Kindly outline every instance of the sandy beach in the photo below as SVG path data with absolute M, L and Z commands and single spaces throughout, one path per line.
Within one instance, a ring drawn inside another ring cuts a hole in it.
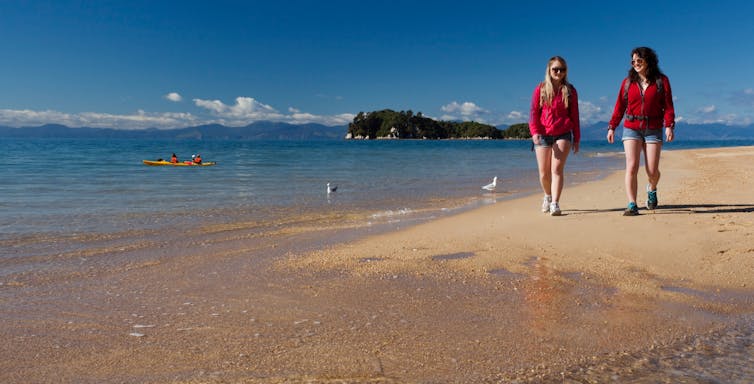
M 641 200 L 639 217 L 622 217 L 626 198 L 622 172 L 588 183 L 567 186 L 561 199 L 562 217 L 552 217 L 539 213 L 540 194 L 504 201 L 394 231 L 353 238 L 340 235 L 336 224 L 326 229 L 302 227 L 282 233 L 258 235 L 241 226 L 194 233 L 184 244 L 155 244 L 146 239 L 126 250 L 105 248 L 58 256 L 56 267 L 0 277 L 1 346 L 0 383 L 428 383 L 491 382 L 708 382 L 700 378 L 711 375 L 721 382 L 754 382 L 754 351 L 750 343 L 754 329 L 754 163 L 754 146 L 663 152 L 658 210 L 648 212 Z M 339 242 L 312 248 L 299 246 L 333 236 Z M 647 179 L 642 168 L 639 178 L 640 198 Z M 686 375 L 709 363 L 699 378 Z M 130 252 L 128 257 L 106 258 L 115 252 Z

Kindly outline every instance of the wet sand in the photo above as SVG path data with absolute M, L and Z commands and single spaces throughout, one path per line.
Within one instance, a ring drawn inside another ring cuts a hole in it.
M 336 224 L 322 230 L 303 225 L 282 227 L 281 231 L 256 232 L 242 225 L 232 228 L 207 228 L 180 240 L 163 241 L 144 236 L 138 242 L 109 240 L 100 247 L 51 256 L 39 263 L 46 267 L 3 275 L 0 279 L 1 352 L 0 382 L 254 383 L 545 382 L 642 382 L 700 382 L 711 376 L 723 382 L 747 382 L 754 378 L 752 340 L 754 305 L 754 167 L 754 147 L 663 152 L 659 209 L 633 217 L 622 217 L 625 198 L 622 172 L 594 182 L 567 187 L 561 200 L 562 218 L 539 214 L 540 195 L 509 200 L 395 231 L 350 239 Z M 642 169 L 639 186 L 646 184 Z

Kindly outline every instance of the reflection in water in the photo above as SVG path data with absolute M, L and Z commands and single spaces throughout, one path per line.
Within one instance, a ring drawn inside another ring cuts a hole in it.
M 603 355 L 595 352 L 598 358 L 571 366 L 558 373 L 545 373 L 535 370 L 517 373 L 515 381 L 544 383 L 579 382 L 599 383 L 608 382 L 649 383 L 754 383 L 754 314 L 749 314 L 722 328 L 702 334 L 689 334 L 670 344 L 653 346 L 643 349 Z M 612 322 L 631 321 L 630 312 L 621 314 L 623 304 L 614 306 L 609 303 L 619 294 L 615 288 L 601 288 L 587 284 L 579 273 L 561 273 L 547 267 L 547 259 L 534 257 L 523 264 L 529 268 L 531 277 L 525 282 L 523 295 L 524 313 L 528 318 L 524 324 L 541 345 L 551 344 L 550 349 L 555 353 L 562 347 L 570 348 L 568 339 L 560 336 L 572 327 L 589 327 L 588 318 L 569 319 L 570 306 L 582 300 L 597 300 L 594 310 L 605 311 L 599 318 L 608 318 Z M 707 302 L 719 303 L 733 301 L 746 304 L 749 300 L 734 292 L 729 295 L 665 284 L 661 290 L 692 296 Z M 705 314 L 698 306 L 690 311 L 699 311 L 700 317 Z
M 537 258 L 529 261 L 531 272 L 531 283 L 525 286 L 524 299 L 524 313 L 528 313 L 529 319 L 528 324 L 535 333 L 542 336 L 554 330 L 561 319 L 563 299 L 565 295 L 563 284 L 553 281 L 556 277 L 550 269 L 545 266 L 543 258 Z
M 723 329 L 701 335 L 693 335 L 685 338 L 670 346 L 659 348 L 654 348 L 636 353 L 627 353 L 611 357 L 592 364 L 575 366 L 554 378 L 541 382 L 562 382 L 563 378 L 585 382 L 672 383 L 754 383 L 754 316 L 750 315 Z

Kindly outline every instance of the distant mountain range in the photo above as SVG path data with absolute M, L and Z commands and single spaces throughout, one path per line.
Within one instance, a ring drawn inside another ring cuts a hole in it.
M 263 121 L 240 127 L 230 127 L 216 124 L 174 129 L 159 129 L 155 128 L 132 130 L 105 128 L 91 128 L 87 127 L 73 128 L 62 125 L 51 124 L 35 127 L 26 127 L 16 128 L 0 126 L 0 137 L 37 138 L 97 138 L 120 139 L 159 139 L 234 140 L 339 140 L 344 138 L 348 126 L 328 126 L 317 124 L 304 124 L 298 125 Z
M 17 128 L 0 126 L 0 137 L 35 138 L 97 138 L 120 139 L 169 139 L 224 140 L 343 140 L 348 130 L 348 126 L 328 126 L 317 124 L 306 124 L 298 125 L 283 123 L 262 121 L 241 127 L 229 127 L 215 124 L 175 129 L 158 129 L 154 128 L 135 130 L 104 128 L 73 128 L 61 125 L 51 124 L 35 127 L 23 127 Z M 744 126 L 729 126 L 721 124 L 695 124 L 677 123 L 677 140 L 721 140 L 754 139 L 754 125 Z M 605 140 L 607 121 L 582 126 L 582 140 Z M 509 126 L 497 126 L 502 130 Z
M 684 141 L 692 140 L 739 140 L 754 139 L 754 125 L 744 126 L 730 126 L 722 124 L 689 124 L 680 122 L 676 124 L 676 139 Z M 587 125 L 582 125 L 581 130 L 582 136 L 582 140 L 605 140 L 608 122 L 598 122 L 598 123 Z

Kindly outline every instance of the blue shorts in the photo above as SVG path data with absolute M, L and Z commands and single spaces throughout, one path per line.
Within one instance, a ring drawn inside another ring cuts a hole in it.
M 572 131 L 564 134 L 556 136 L 542 135 L 542 139 L 540 140 L 540 144 L 532 146 L 548 148 L 553 146 L 558 140 L 566 140 L 570 142 L 573 142 Z
M 646 143 L 663 143 L 663 129 L 648 129 L 636 130 L 624 127 L 622 131 L 622 141 L 631 140 L 640 140 Z

